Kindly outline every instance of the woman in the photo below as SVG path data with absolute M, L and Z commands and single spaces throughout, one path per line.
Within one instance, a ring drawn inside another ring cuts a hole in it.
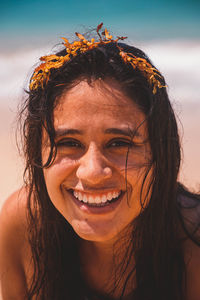
M 102 32 L 102 23 L 97 28 L 98 40 L 89 41 L 77 32 L 78 40 L 71 44 L 65 38 L 64 49 L 54 55 L 42 57 L 43 63 L 36 68 L 30 82 L 27 100 L 21 113 L 23 123 L 24 152 L 26 160 L 26 185 L 7 200 L 1 213 L 1 245 L 0 262 L 3 299 L 49 299 L 90 300 L 94 299 L 175 300 L 200 300 L 200 257 L 198 225 L 200 218 L 198 211 L 200 197 L 189 192 L 177 180 L 180 163 L 180 147 L 176 121 L 167 93 L 164 78 L 142 51 L 121 42 L 124 38 L 113 39 L 106 29 Z

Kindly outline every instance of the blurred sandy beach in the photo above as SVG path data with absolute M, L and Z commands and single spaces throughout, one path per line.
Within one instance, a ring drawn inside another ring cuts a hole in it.
M 17 149 L 15 136 L 16 128 L 16 124 L 15 120 L 16 118 L 16 113 L 8 108 L 0 107 L 0 139 L 1 143 L 0 154 L 0 164 L 1 168 L 0 173 L 0 207 L 5 199 L 14 191 L 19 187 L 20 187 L 23 181 L 23 173 L 22 160 L 21 160 Z
M 178 114 L 178 120 L 180 136 L 182 148 L 182 158 L 180 174 L 180 181 L 188 187 L 194 191 L 200 192 L 200 102 L 191 104 L 186 102 L 182 107 L 181 110 Z

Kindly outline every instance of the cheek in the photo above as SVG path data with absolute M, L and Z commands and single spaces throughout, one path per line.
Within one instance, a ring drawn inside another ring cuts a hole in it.
M 151 158 L 151 151 L 147 148 L 143 147 L 139 148 L 138 146 L 138 148 L 130 150 L 127 156 L 127 158 L 124 170 L 125 174 L 125 179 L 127 176 L 127 179 L 130 185 L 136 192 L 140 192 L 140 187 L 141 189 L 144 179 L 145 179 L 145 189 L 147 187 L 150 181 L 152 173 L 150 170 L 149 174 L 147 174 L 147 170 L 151 167 L 152 163 Z M 147 176 L 146 180 L 145 178 L 146 176 Z
M 68 179 L 69 181 L 71 177 L 71 176 L 75 169 L 76 163 L 72 160 L 68 158 L 64 157 L 66 158 L 56 158 L 52 165 L 49 167 L 44 169 L 43 171 L 46 184 L 49 194 L 53 194 L 51 193 L 55 192 L 57 193 L 60 192 L 60 188 L 64 181 Z
M 134 172 L 133 172 L 127 176 L 129 187 L 129 198 L 132 204 L 132 205 L 136 205 L 141 208 L 147 206 L 149 202 L 151 196 L 152 188 L 151 184 L 153 175 L 153 166 L 147 174 L 147 169 L 148 168 L 144 167 L 138 170 Z
M 72 182 L 73 178 L 72 174 L 74 170 L 74 162 L 70 160 L 65 158 L 66 159 L 58 160 L 60 161 L 56 160 L 55 161 L 49 168 L 45 168 L 43 171 L 45 181 L 48 194 L 51 201 L 57 210 L 64 216 L 65 216 L 67 220 L 68 218 L 65 214 L 67 202 L 64 201 L 62 187 L 65 182 L 70 183 L 68 182 Z

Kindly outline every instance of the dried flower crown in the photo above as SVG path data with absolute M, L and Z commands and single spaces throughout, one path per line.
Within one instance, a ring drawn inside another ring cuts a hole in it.
M 40 60 L 43 61 L 35 70 L 30 82 L 30 90 L 35 90 L 39 87 L 43 88 L 44 84 L 48 82 L 50 75 L 51 69 L 57 69 L 63 66 L 63 64 L 80 53 L 83 53 L 94 48 L 96 48 L 100 45 L 104 45 L 110 43 L 115 43 L 119 50 L 119 54 L 124 62 L 131 65 L 135 69 L 139 69 L 147 79 L 149 83 L 153 88 L 154 95 L 157 91 L 157 87 L 158 88 L 166 87 L 158 80 L 162 77 L 158 70 L 151 65 L 145 58 L 137 57 L 131 53 L 127 53 L 119 46 L 118 41 L 126 39 L 128 37 L 117 37 L 115 40 L 110 34 L 107 29 L 100 33 L 101 28 L 102 30 L 103 23 L 98 25 L 96 30 L 100 40 L 96 41 L 93 37 L 90 42 L 81 34 L 76 32 L 75 34 L 79 39 L 79 41 L 75 41 L 71 44 L 66 38 L 62 38 L 64 41 L 64 45 L 66 48 L 66 55 L 64 56 L 50 55 L 41 57 Z

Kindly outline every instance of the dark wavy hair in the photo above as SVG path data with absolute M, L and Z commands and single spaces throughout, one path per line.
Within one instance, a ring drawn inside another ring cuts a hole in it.
M 180 210 L 180 206 L 177 200 L 179 194 L 189 193 L 177 180 L 180 164 L 180 147 L 176 119 L 165 88 L 158 89 L 156 94 L 153 94 L 150 84 L 140 71 L 125 63 L 119 55 L 119 50 L 114 43 L 110 43 L 77 55 L 58 69 L 52 69 L 49 80 L 43 88 L 27 91 L 28 95 L 20 115 L 23 122 L 23 148 L 26 160 L 25 179 L 28 186 L 29 194 L 27 202 L 28 211 L 29 241 L 31 247 L 34 272 L 27 298 L 64 300 L 104 299 L 88 289 L 82 277 L 78 250 L 79 244 L 79 238 L 65 219 L 55 208 L 49 198 L 42 170 L 52 164 L 56 154 L 55 133 L 53 121 L 53 111 L 61 95 L 82 80 L 92 82 L 100 78 L 105 81 L 109 78 L 117 83 L 122 91 L 137 104 L 141 111 L 145 114 L 148 126 L 148 133 L 152 156 L 152 160 L 146 171 L 144 182 L 151 167 L 153 166 L 153 173 L 149 188 L 151 195 L 148 207 L 141 203 L 144 208 L 134 222 L 127 252 L 120 268 L 125 277 L 120 299 L 123 299 L 123 295 L 132 272 L 136 272 L 137 286 L 133 293 L 133 300 L 180 300 L 184 300 L 185 267 L 182 244 L 183 240 L 180 236 L 180 224 L 185 225 Z M 51 145 L 51 149 L 48 160 L 42 165 L 41 153 L 43 128 L 46 129 Z M 151 63 L 148 57 L 141 50 L 120 42 L 120 47 L 125 51 L 145 59 Z M 135 262 L 130 273 L 126 274 L 127 266 L 134 255 Z M 66 54 L 65 48 L 56 54 L 62 56 Z M 166 84 L 162 76 L 162 85 Z

